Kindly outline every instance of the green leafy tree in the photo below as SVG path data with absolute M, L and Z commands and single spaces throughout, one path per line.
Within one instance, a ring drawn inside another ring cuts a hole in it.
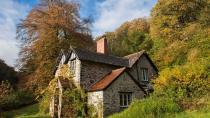
M 117 29 L 113 32 L 109 32 L 104 35 L 107 37 L 110 48 L 111 54 L 120 56 L 124 56 L 132 53 L 137 52 L 144 49 L 146 50 L 150 50 L 151 49 L 153 44 L 152 40 L 150 40 L 149 31 L 149 25 L 146 19 L 138 18 L 140 19 L 135 19 L 129 22 L 127 22 L 123 24 Z
M 16 83 L 18 78 L 17 74 L 18 74 L 14 69 L 14 68 L 7 65 L 4 61 L 0 59 L 0 83 L 3 81 L 8 81 L 13 85 Z

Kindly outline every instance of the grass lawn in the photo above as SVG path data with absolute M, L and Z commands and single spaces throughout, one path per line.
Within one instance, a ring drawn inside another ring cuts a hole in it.
M 210 118 L 210 111 L 184 111 L 186 112 L 182 112 L 175 114 L 167 114 L 163 117 L 165 118 Z M 134 118 L 132 117 L 138 118 L 162 118 L 162 117 L 158 117 L 151 115 L 147 114 L 149 115 L 145 116 L 142 117 L 140 114 L 137 116 L 134 115 L 132 116 L 132 113 L 128 113 L 130 114 L 126 114 L 122 115 L 116 114 L 108 118 Z
M 165 118 L 210 118 L 210 112 L 202 112 L 194 111 L 191 111 L 187 112 L 183 112 L 175 114 L 168 114 L 163 117 Z M 161 117 L 152 116 L 148 114 L 148 116 L 145 116 L 143 117 L 139 114 L 138 116 L 134 116 L 130 115 L 133 113 L 129 114 L 119 115 L 116 114 L 108 118 L 134 118 L 132 117 L 138 118 L 163 118 Z
M 176 114 L 176 118 L 210 118 L 210 111 L 187 111 L 185 112 L 181 112 L 183 113 Z
M 11 111 L 5 112 L 3 114 L 3 118 L 50 118 L 48 115 L 39 113 L 39 105 L 37 104 L 32 105 L 27 107 L 25 107 L 21 109 Z M 2 118 L 2 116 L 0 116 L 0 118 Z

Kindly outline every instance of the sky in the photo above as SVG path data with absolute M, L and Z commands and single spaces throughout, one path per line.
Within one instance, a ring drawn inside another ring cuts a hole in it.
M 81 17 L 85 18 L 89 18 L 93 19 L 93 23 L 91 27 L 93 37 L 96 37 L 101 35 L 106 32 L 114 31 L 117 28 L 123 23 L 130 20 L 141 17 L 149 17 L 152 7 L 156 4 L 157 0 L 72 0 L 77 2 L 81 4 L 80 13 Z M 16 40 L 16 27 L 18 23 L 20 23 L 21 19 L 24 19 L 33 7 L 35 7 L 39 2 L 39 0 L 0 0 L 0 59 L 3 59 L 7 64 L 11 66 L 15 66 L 16 63 L 18 58 L 18 53 L 20 50 L 20 48 L 18 40 Z

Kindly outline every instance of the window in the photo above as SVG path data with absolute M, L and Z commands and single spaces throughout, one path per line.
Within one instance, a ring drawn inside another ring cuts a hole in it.
M 132 93 L 130 92 L 122 92 L 124 93 L 120 93 L 120 107 L 128 107 L 132 100 Z
M 64 54 L 61 59 L 61 64 L 64 64 L 65 60 L 66 60 L 66 56 Z
M 148 81 L 148 69 L 146 68 L 141 68 L 141 72 L 143 81 Z
M 72 60 L 69 61 L 70 68 L 73 74 L 75 73 L 76 67 L 76 59 Z

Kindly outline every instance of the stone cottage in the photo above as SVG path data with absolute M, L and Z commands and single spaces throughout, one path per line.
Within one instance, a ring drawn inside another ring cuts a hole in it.
M 120 111 L 128 107 L 132 100 L 136 99 L 140 99 L 153 90 L 152 85 L 151 87 L 150 80 L 152 79 L 157 75 L 158 71 L 156 67 L 145 51 L 141 51 L 124 57 L 120 57 L 109 55 L 107 41 L 105 37 L 101 37 L 97 42 L 97 46 L 96 52 L 91 52 L 86 50 L 76 49 L 71 48 L 67 54 L 63 54 L 60 58 L 59 64 L 56 69 L 55 76 L 58 76 L 57 72 L 62 64 L 67 64 L 71 70 L 74 76 L 73 79 L 76 85 L 81 87 L 87 92 L 88 96 L 88 104 L 93 105 L 97 109 L 98 115 L 102 117 L 106 117 L 112 114 Z

